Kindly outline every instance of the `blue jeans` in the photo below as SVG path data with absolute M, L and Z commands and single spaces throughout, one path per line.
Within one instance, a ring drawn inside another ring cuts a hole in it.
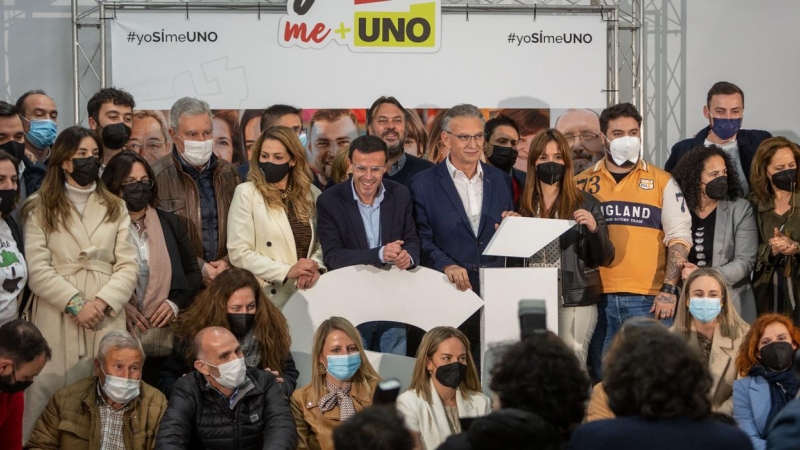
M 375 322 L 367 322 L 356 327 L 363 338 L 361 339 L 365 349 L 378 352 L 395 354 L 405 356 L 407 347 L 406 325 L 402 323 L 394 322 L 377 321 Z
M 603 294 L 597 305 L 598 315 L 595 331 L 590 344 L 590 360 L 596 381 L 602 380 L 602 363 L 616 334 L 626 320 L 633 317 L 645 317 L 654 318 L 654 314 L 650 312 L 655 296 L 628 294 Z M 663 320 L 659 322 L 667 327 L 672 326 L 673 318 Z

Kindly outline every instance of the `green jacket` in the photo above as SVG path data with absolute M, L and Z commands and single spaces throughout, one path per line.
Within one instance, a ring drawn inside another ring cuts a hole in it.
M 55 394 L 41 414 L 24 448 L 49 450 L 62 449 L 88 450 L 99 449 L 101 428 L 100 417 L 97 401 L 97 377 L 88 377 L 60 390 Z M 132 407 L 125 412 L 123 422 L 124 441 L 126 450 L 153 450 L 160 422 L 167 406 L 167 400 L 161 392 L 141 381 L 139 396 L 132 401 Z

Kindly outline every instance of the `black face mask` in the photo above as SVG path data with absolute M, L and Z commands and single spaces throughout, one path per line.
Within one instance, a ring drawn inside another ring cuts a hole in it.
M 777 342 L 773 342 L 762 347 L 760 351 L 760 358 L 765 367 L 769 370 L 776 372 L 781 372 L 786 370 L 792 365 L 794 352 L 792 345 L 788 342 L 782 341 Z
M 123 148 L 130 138 L 132 130 L 128 125 L 121 122 L 102 127 L 102 139 L 104 147 L 110 149 L 119 149 Z
M 276 164 L 269 162 L 259 162 L 259 166 L 267 182 L 272 184 L 280 182 L 289 172 L 291 168 L 288 162 L 283 164 Z
M 97 158 L 91 157 L 79 158 L 75 158 L 72 160 L 73 166 L 73 171 L 70 175 L 73 180 L 81 187 L 85 187 L 96 181 L 98 177 L 100 164 Z
M 255 319 L 255 314 L 229 314 L 227 316 L 231 331 L 237 339 L 241 339 L 252 327 Z
M 725 199 L 728 195 L 728 185 L 726 176 L 722 176 L 714 179 L 706 184 L 705 191 L 707 196 L 711 199 L 717 200 L 721 200 Z
M 493 145 L 492 148 L 492 154 L 488 157 L 488 161 L 495 167 L 507 173 L 514 165 L 518 155 L 518 151 L 512 147 L 508 147 Z
M 2 216 L 6 216 L 12 212 L 15 206 L 15 202 L 17 195 L 17 190 L 8 189 L 10 190 L 0 190 L 0 213 Z
M 24 154 L 24 144 L 17 142 L 12 140 L 4 144 L 0 145 L 0 149 L 10 155 L 20 160 Z
M 149 203 L 152 197 L 152 189 L 153 188 L 140 181 L 128 184 L 122 185 L 121 189 L 128 211 L 137 212 L 143 210 Z
M 538 180 L 550 185 L 560 182 L 563 178 L 565 170 L 565 166 L 566 165 L 554 162 L 545 162 L 547 163 L 542 163 L 536 166 L 536 175 Z
M 32 383 L 32 381 L 26 382 L 16 381 L 12 382 L 12 380 L 15 380 L 15 373 L 11 372 L 13 373 L 6 376 L 0 376 L 0 392 L 11 394 L 21 392 L 28 388 Z
M 443 365 L 438 367 L 435 374 L 436 378 L 443 386 L 455 389 L 459 387 L 466 374 L 467 366 L 458 362 Z
M 775 187 L 782 190 L 786 191 L 793 192 L 796 187 L 797 173 L 797 169 L 787 169 L 776 173 L 772 175 L 772 182 Z

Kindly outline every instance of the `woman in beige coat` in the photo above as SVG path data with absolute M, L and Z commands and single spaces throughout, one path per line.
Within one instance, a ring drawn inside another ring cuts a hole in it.
M 731 301 L 730 288 L 720 272 L 714 269 L 703 268 L 694 270 L 684 281 L 684 288 L 676 310 L 675 321 L 671 330 L 683 334 L 691 344 L 696 346 L 707 363 L 713 380 L 712 388 L 709 393 L 712 406 L 715 411 L 729 416 L 733 415 L 733 386 L 735 379 L 739 378 L 735 365 L 735 361 L 743 340 L 750 327 L 738 314 Z
M 63 131 L 54 144 L 41 190 L 29 198 L 23 208 L 25 250 L 29 273 L 29 286 L 33 294 L 30 306 L 24 313 L 41 331 L 52 349 L 52 358 L 25 394 L 24 436 L 28 435 L 41 411 L 56 391 L 92 374 L 92 366 L 101 338 L 111 330 L 125 330 L 124 304 L 131 298 L 137 278 L 136 249 L 129 233 L 130 219 L 121 200 L 107 191 L 98 177 L 100 163 L 96 156 L 102 147 L 98 136 L 86 128 L 75 126 Z
M 228 217 L 228 235 L 227 246 L 231 265 L 250 271 L 261 281 L 265 295 L 275 304 L 281 308 L 297 289 L 307 289 L 315 284 L 323 267 L 321 249 L 316 231 L 315 201 L 320 192 L 312 184 L 304 150 L 294 131 L 285 127 L 271 127 L 264 132 L 253 145 L 247 181 L 236 188 Z

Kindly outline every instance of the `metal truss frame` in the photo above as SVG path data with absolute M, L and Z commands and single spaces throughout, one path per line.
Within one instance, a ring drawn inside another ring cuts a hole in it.
M 643 85 L 644 14 L 643 1 L 657 0 L 443 0 L 442 13 L 484 14 L 489 13 L 507 13 L 532 14 L 535 20 L 536 14 L 582 14 L 597 13 L 608 22 L 607 75 L 606 91 L 608 105 L 624 101 L 632 102 L 644 116 L 645 100 Z M 106 22 L 114 19 L 117 10 L 126 9 L 151 10 L 185 10 L 188 19 L 191 11 L 204 10 L 242 10 L 256 14 L 286 11 L 286 0 L 236 1 L 202 1 L 198 0 L 166 1 L 111 1 L 95 0 L 95 5 L 81 9 L 78 0 L 72 0 L 73 86 L 74 116 L 79 124 L 86 118 L 85 105 L 93 90 L 107 86 Z M 621 83 L 630 88 L 620 90 Z

